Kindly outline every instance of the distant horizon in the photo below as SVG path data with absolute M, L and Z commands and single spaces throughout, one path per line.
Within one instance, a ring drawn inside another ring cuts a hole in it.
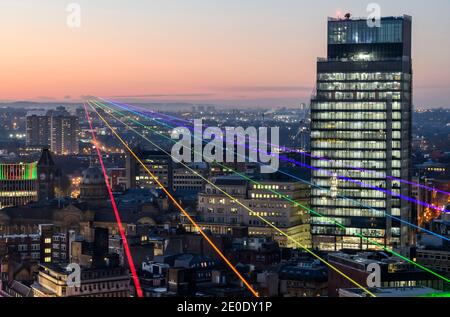
M 150 101 L 146 102 L 142 101 L 137 102 L 131 101 L 126 101 L 115 99 L 115 101 L 135 105 L 146 106 L 144 105 L 153 106 L 182 106 L 189 107 L 196 106 L 213 106 L 217 108 L 226 110 L 231 109 L 249 109 L 253 110 L 264 109 L 281 109 L 285 108 L 289 110 L 299 108 L 302 103 L 297 105 L 261 106 L 250 106 L 242 105 L 238 106 L 218 104 L 214 103 L 200 102 L 167 101 Z M 10 107 L 16 104 L 29 104 L 30 107 L 47 106 L 49 107 L 66 106 L 74 105 L 79 106 L 83 106 L 83 101 L 35 101 L 30 101 L 21 100 L 17 101 L 0 101 L 0 108 Z M 446 110 L 450 111 L 450 107 L 446 106 L 424 107 L 418 106 L 414 106 L 413 111 L 420 110 Z

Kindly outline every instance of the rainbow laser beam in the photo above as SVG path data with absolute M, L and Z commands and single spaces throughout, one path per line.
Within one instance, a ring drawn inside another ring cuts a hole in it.
M 387 213 L 386 211 L 378 210 L 370 206 L 368 206 L 355 199 L 350 198 L 342 195 L 338 195 L 337 198 L 347 200 L 353 202 L 354 204 L 379 213 L 383 213 L 387 217 L 394 219 L 402 223 L 411 227 L 427 233 L 435 236 L 447 241 L 450 241 L 450 238 L 444 236 L 422 227 Z M 277 171 L 289 177 L 297 180 L 317 188 L 326 191 L 330 192 L 331 190 L 320 186 L 291 174 L 281 170 Z M 121 108 L 125 110 L 136 114 L 143 117 L 148 117 L 150 116 L 135 111 L 130 109 L 126 108 L 114 103 L 116 106 Z M 159 121 L 152 117 L 152 120 L 172 129 L 175 127 Z M 239 156 L 246 157 L 238 153 L 236 153 Z M 189 129 L 191 127 L 185 127 Z M 263 163 L 255 162 L 261 164 Z M 266 166 L 270 168 L 270 166 Z
M 329 158 L 323 157 L 315 156 L 306 152 L 298 151 L 294 149 L 287 147 L 280 147 L 281 150 L 294 153 L 298 153 L 301 155 L 327 162 L 332 162 L 337 163 L 343 167 L 351 169 L 362 172 L 367 172 L 379 175 L 395 181 L 397 181 L 413 186 L 423 188 L 430 191 L 435 191 L 445 195 L 450 195 L 450 193 L 442 190 L 430 187 L 422 184 L 383 174 L 376 171 L 361 168 L 347 165 L 343 164 L 340 162 Z M 180 122 L 184 122 L 192 124 L 192 121 L 183 119 L 173 116 L 156 112 L 152 110 L 151 112 L 161 116 L 167 117 Z M 303 164 L 301 162 L 287 158 L 286 159 L 295 164 L 302 166 Z M 104 101 L 114 104 L 116 102 L 104 98 L 98 97 Z M 124 103 L 120 103 L 123 105 L 143 109 L 142 107 L 134 106 Z M 261 142 L 267 145 L 274 145 L 270 143 Z M 150 112 L 149 109 L 141 110 L 142 111 Z
M 393 197 L 397 197 L 403 200 L 407 201 L 424 206 L 424 207 L 437 210 L 441 212 L 450 212 L 441 207 L 409 197 L 405 195 L 399 194 L 386 189 L 368 184 L 362 181 L 358 180 L 348 177 L 340 175 L 336 175 L 336 176 L 337 178 L 348 182 L 357 184 L 362 187 L 382 192 L 388 195 Z M 240 143 L 236 141 L 236 144 L 242 145 L 250 150 L 262 153 L 270 156 L 275 157 L 287 162 L 293 163 L 299 166 L 305 167 L 312 170 L 320 171 L 324 171 L 327 175 L 331 176 L 335 175 L 333 172 L 326 170 L 322 168 L 312 166 L 308 164 L 302 163 L 287 157 L 273 153 L 269 153 L 257 148 L 251 148 L 244 143 Z M 156 113 L 158 116 L 162 114 L 152 111 L 152 113 Z M 118 106 L 118 104 L 113 102 L 109 102 Z M 186 128 L 191 129 L 190 127 L 181 125 Z M 273 145 L 274 144 L 263 142 L 262 143 Z M 167 121 L 172 121 L 174 120 L 164 120 Z M 154 114 L 153 117 L 157 117 Z M 163 120 L 165 119 L 160 118 L 159 119 Z
M 130 153 L 140 164 L 153 179 L 162 189 L 175 205 L 194 226 L 211 246 L 218 254 L 222 259 L 232 270 L 244 284 L 248 289 L 255 297 L 259 297 L 259 295 L 253 288 L 249 283 L 233 265 L 214 243 L 205 233 L 203 230 L 170 193 L 163 185 L 159 180 L 148 168 L 114 129 L 98 112 L 92 104 L 88 101 L 89 104 L 103 122 L 109 127 L 111 131 Z
M 373 240 L 358 233 L 355 234 L 355 235 L 372 244 L 394 255 L 435 276 L 449 283 L 450 283 L 450 279 L 447 278 L 437 273 L 430 269 L 423 266 L 392 250 Z M 330 222 L 338 226 L 343 229 L 347 227 L 343 225 L 335 220 L 325 216 L 297 202 L 289 197 L 278 192 L 272 189 L 267 189 L 267 191 L 271 192 L 278 195 L 288 201 L 320 217 L 324 218 Z M 263 185 L 245 175 L 238 172 L 219 163 L 216 164 L 231 171 L 242 178 L 247 180 L 254 184 L 259 185 Z M 175 142 L 173 139 L 167 137 L 155 130 L 150 128 L 138 121 L 131 118 L 128 119 L 143 127 L 154 132 L 162 137 Z M 101 108 L 105 108 L 121 114 L 125 116 L 122 112 L 113 109 L 97 101 L 93 101 Z
M 96 149 L 96 150 L 104 177 L 105 178 L 105 182 L 111 202 L 112 206 L 116 219 L 121 237 L 123 242 L 124 248 L 129 266 L 131 271 L 132 277 L 136 290 L 138 297 L 143 297 L 143 293 L 137 273 L 131 253 L 126 236 L 122 223 L 120 216 L 109 181 L 108 177 L 99 148 L 97 145 L 97 141 L 93 127 L 92 122 L 90 117 L 85 103 L 84 102 L 85 113 L 91 130 L 93 143 Z
M 338 273 L 371 296 L 376 297 L 373 293 L 340 270 L 324 259 L 290 236 L 288 235 L 282 230 L 274 225 L 263 217 L 231 195 L 219 187 L 183 162 L 179 162 L 185 167 L 195 174 L 229 198 L 235 202 L 248 211 L 250 215 L 257 217 L 269 226 L 281 234 L 286 237 L 296 245 L 300 247 L 320 261 Z M 129 129 L 159 149 L 163 152 L 170 156 L 170 154 L 161 147 L 133 128 L 112 114 L 108 113 L 111 117 L 120 122 Z

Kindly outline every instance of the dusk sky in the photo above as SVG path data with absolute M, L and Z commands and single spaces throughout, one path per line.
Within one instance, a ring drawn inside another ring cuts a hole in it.
M 52 0 L 0 0 L 0 101 L 30 100 L 35 101 L 79 101 L 85 94 L 131 101 L 177 101 L 215 103 L 228 105 L 293 106 L 308 101 L 314 87 L 316 58 L 326 56 L 326 30 L 327 16 L 336 16 L 336 12 L 351 12 L 356 16 L 366 16 L 366 5 L 375 1 L 381 5 L 382 15 L 413 15 L 414 104 L 418 107 L 450 107 L 450 42 L 448 36 L 450 28 L 450 0 L 329 1 L 271 0 L 84 0 L 73 1 Z M 81 28 L 69 28 L 66 23 L 67 16 L 66 5 L 74 1 L 81 5 Z

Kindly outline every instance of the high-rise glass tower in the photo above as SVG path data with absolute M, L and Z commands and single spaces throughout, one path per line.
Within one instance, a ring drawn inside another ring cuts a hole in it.
M 377 248 L 355 234 L 360 234 L 389 247 L 406 246 L 412 243 L 413 232 L 400 221 L 387 216 L 387 214 L 406 221 L 415 221 L 411 206 L 408 201 L 400 199 L 398 195 L 410 196 L 409 186 L 392 178 L 410 180 L 411 158 L 412 69 L 411 50 L 411 34 L 412 20 L 410 16 L 382 18 L 378 26 L 365 19 L 346 18 L 342 19 L 328 18 L 328 56 L 317 61 L 317 90 L 311 101 L 311 151 L 313 156 L 312 165 L 318 168 L 312 172 L 312 182 L 323 189 L 313 187 L 311 197 L 312 209 L 343 224 L 346 230 L 320 217 L 312 217 L 313 246 L 326 250 Z M 385 191 L 374 190 L 373 187 L 381 188 Z

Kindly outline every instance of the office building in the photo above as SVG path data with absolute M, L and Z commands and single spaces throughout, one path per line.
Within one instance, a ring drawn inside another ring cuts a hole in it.
M 8 163 L 0 163 L 0 209 L 8 207 L 25 205 L 31 202 L 38 200 L 38 187 L 37 166 L 37 162 L 23 163 L 24 162 Z
M 298 202 L 304 206 L 308 206 L 309 194 L 309 188 L 299 183 L 288 181 L 262 180 L 257 184 L 250 183 L 249 181 L 233 177 L 226 176 L 214 179 L 214 184 L 238 200 L 253 212 L 243 207 L 209 184 L 205 184 L 205 190 L 198 197 L 198 210 L 201 226 L 217 234 L 230 235 L 236 228 L 247 227 L 249 236 L 260 237 L 273 237 L 280 245 L 291 247 L 298 246 L 282 234 L 265 223 L 259 216 L 265 219 L 279 228 L 285 233 L 306 246 L 311 245 L 310 236 L 309 215 L 307 210 L 286 200 L 279 195 L 269 191 L 273 190 Z M 196 231 L 187 221 L 185 225 L 188 231 Z
M 159 182 L 167 189 L 172 190 L 173 170 L 173 162 L 171 157 L 162 151 L 149 151 L 138 149 L 135 152 L 145 165 L 148 170 L 155 176 L 157 177 Z M 161 189 L 160 187 L 149 174 L 145 168 L 134 158 L 134 156 L 128 153 L 126 159 L 127 178 L 128 176 L 127 188 L 138 188 L 157 189 Z
M 323 250 L 358 249 L 376 248 L 371 243 L 356 234 L 363 235 L 385 246 L 392 247 L 406 247 L 414 243 L 413 232 L 404 224 L 385 214 L 413 223 L 416 218 L 408 201 L 400 199 L 398 195 L 411 196 L 408 185 L 386 177 L 388 175 L 406 180 L 411 180 L 411 121 L 412 103 L 411 16 L 381 18 L 380 27 L 370 27 L 366 19 L 340 18 L 328 18 L 328 57 L 317 61 L 317 91 L 311 102 L 311 142 L 312 166 L 319 168 L 312 171 L 312 182 L 321 188 L 313 187 L 311 197 L 312 209 L 343 224 L 346 228 L 339 227 L 318 216 L 312 216 L 313 245 Z M 374 187 L 382 188 L 385 192 L 372 189 Z M 325 157 L 332 160 L 323 160 L 314 157 Z
M 51 150 L 56 154 L 60 155 L 79 154 L 79 120 L 77 116 L 70 115 L 63 107 L 59 107 L 56 111 L 52 113 L 51 122 L 50 136 L 50 140 Z
M 204 163 L 196 163 L 189 166 L 192 170 L 185 167 L 180 164 L 174 164 L 173 173 L 173 191 L 178 194 L 196 194 L 200 192 L 204 189 L 205 182 L 202 177 L 207 177 L 207 171 L 208 165 Z

